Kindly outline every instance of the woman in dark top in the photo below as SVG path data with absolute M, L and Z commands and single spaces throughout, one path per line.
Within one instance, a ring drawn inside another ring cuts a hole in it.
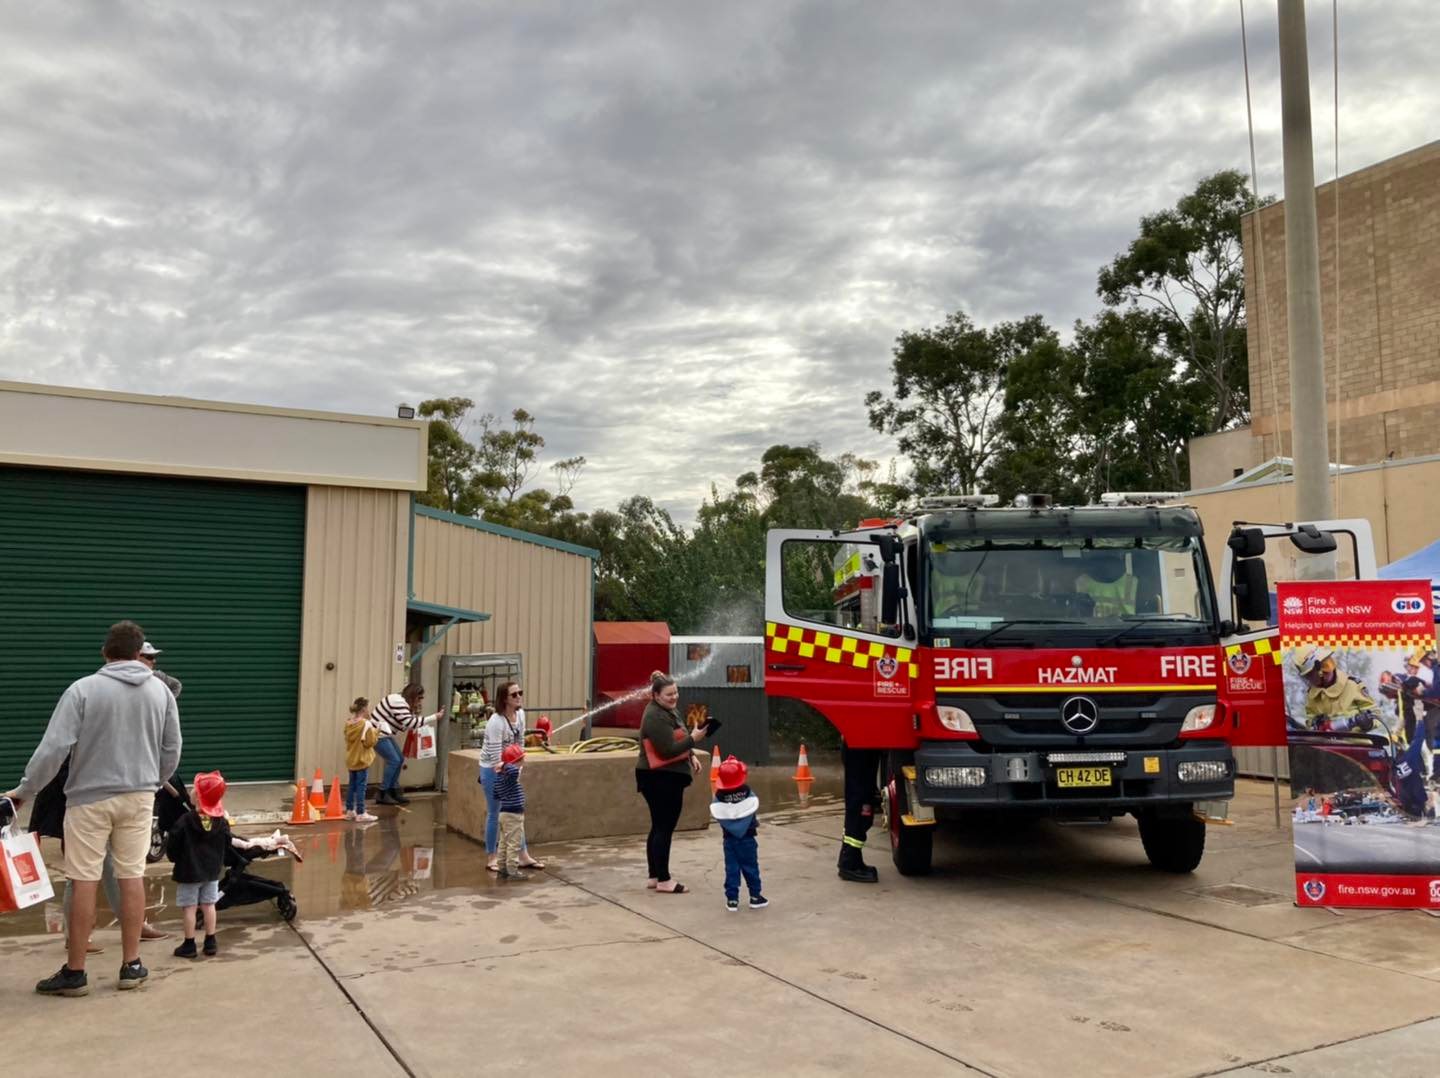
M 637 790 L 646 800 L 651 819 L 651 828 L 647 837 L 648 887 L 663 893 L 684 893 L 687 889 L 669 876 L 669 857 L 673 833 L 681 815 L 684 791 L 702 765 L 693 751 L 699 742 L 713 733 L 714 720 L 691 733 L 678 713 L 678 688 L 672 678 L 656 670 L 651 677 L 651 700 L 644 712 L 641 729 L 641 741 L 636 770 Z

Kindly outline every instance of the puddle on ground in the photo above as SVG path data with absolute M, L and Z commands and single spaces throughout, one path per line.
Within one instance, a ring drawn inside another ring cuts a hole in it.
M 253 861 L 249 872 L 287 887 L 298 905 L 300 921 L 317 921 L 369 909 L 392 909 L 414 904 L 438 892 L 471 892 L 476 908 L 489 908 L 505 900 L 524 899 L 531 889 L 527 882 L 502 882 L 485 868 L 484 847 L 445 827 L 445 797 L 416 797 L 403 810 L 377 807 L 378 822 L 360 825 L 339 821 L 284 828 L 301 852 L 303 864 L 285 855 Z M 807 808 L 840 804 L 841 772 L 838 763 L 811 764 L 816 778 L 804 797 L 793 780 L 794 765 L 750 768 L 749 783 L 761 800 L 762 815 L 782 812 L 798 816 Z M 56 896 L 49 903 L 0 917 L 0 941 L 49 934 L 59 937 L 62 932 L 60 872 L 55 870 Z M 535 851 L 543 860 L 547 853 L 559 863 L 599 856 L 609 860 L 622 856 L 644 861 L 644 838 L 626 837 L 549 844 Z M 174 932 L 180 921 L 167 861 L 152 866 L 146 880 L 147 919 Z M 219 911 L 223 943 L 228 929 L 282 923 L 274 900 Z M 101 893 L 97 922 L 98 942 L 113 950 L 117 926 Z M 46 840 L 43 850 L 53 870 L 61 860 L 57 842 Z M 271 833 L 272 827 L 237 825 L 237 832 L 251 836 Z M 709 796 L 704 776 L 692 786 L 689 796 Z M 434 914 L 418 908 L 410 913 L 417 920 L 435 920 Z M 544 873 L 536 873 L 531 880 L 543 883 Z

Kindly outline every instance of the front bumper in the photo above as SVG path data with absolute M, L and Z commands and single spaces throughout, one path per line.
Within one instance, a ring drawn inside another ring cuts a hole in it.
M 1061 746 L 1048 750 L 981 753 L 965 742 L 926 742 L 915 754 L 915 794 L 922 806 L 1023 807 L 1060 811 L 1128 811 L 1139 808 L 1204 801 L 1221 801 L 1233 798 L 1235 767 L 1230 745 L 1219 741 L 1194 741 L 1177 748 L 1082 750 Z M 1061 788 L 1057 782 L 1057 767 L 1109 767 L 1112 781 L 1105 787 Z M 1181 781 L 1182 773 L 1201 771 L 1199 780 Z M 949 784 L 961 776 L 968 784 Z M 1202 764 L 1200 768 L 1180 766 Z

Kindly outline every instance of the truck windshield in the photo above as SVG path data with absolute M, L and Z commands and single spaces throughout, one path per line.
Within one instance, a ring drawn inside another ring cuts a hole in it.
M 1152 636 L 1186 638 L 1207 632 L 1214 621 L 1214 605 L 1199 540 L 1192 536 L 1161 535 L 1138 538 L 1081 537 L 1058 539 L 958 536 L 930 533 L 924 545 L 926 630 L 958 647 L 975 645 L 983 638 L 995 644 L 1034 643 L 1037 633 L 1047 638 L 1083 636 L 1091 644 L 1121 638 L 1140 643 Z

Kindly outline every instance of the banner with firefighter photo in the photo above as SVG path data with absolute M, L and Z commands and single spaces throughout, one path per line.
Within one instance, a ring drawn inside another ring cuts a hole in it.
M 1436 749 L 1440 741 L 1440 684 L 1428 581 L 1363 581 L 1278 583 L 1277 592 L 1293 808 L 1296 899 L 1301 906 L 1440 908 L 1440 788 L 1437 784 Z

